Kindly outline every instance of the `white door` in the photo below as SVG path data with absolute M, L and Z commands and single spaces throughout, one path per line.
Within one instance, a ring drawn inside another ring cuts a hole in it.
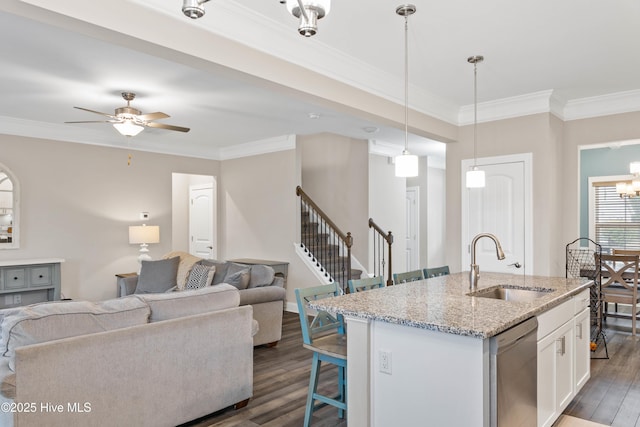
M 407 187 L 406 194 L 406 246 L 406 271 L 416 270 L 420 268 L 419 263 L 419 187 Z
M 206 184 L 204 185 L 193 185 L 189 187 L 190 194 L 189 213 L 189 231 L 190 235 L 189 244 L 189 252 L 193 255 L 203 258 L 208 259 L 214 258 L 215 238 L 215 212 L 214 208 L 215 204 L 214 190 L 212 184 Z
M 479 159 L 477 161 L 478 168 L 485 171 L 486 187 L 468 189 L 465 185 L 465 173 L 473 163 L 473 160 L 464 160 L 462 167 L 462 270 L 468 270 L 471 263 L 470 244 L 474 236 L 481 233 L 490 233 L 495 235 L 500 242 L 506 257 L 503 261 L 497 259 L 495 243 L 487 238 L 481 238 L 476 244 L 476 262 L 480 267 L 480 272 L 487 271 L 521 274 L 532 274 L 533 268 L 532 254 L 533 248 L 531 226 L 531 154 Z

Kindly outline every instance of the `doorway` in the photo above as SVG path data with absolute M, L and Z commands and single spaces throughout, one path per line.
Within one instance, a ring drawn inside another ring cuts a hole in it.
M 217 242 L 217 183 L 215 177 L 207 175 L 172 173 L 172 250 L 187 252 L 202 258 L 213 258 L 218 255 Z M 198 241 L 198 245 L 192 245 L 192 241 Z
M 470 265 L 470 244 L 474 236 L 480 233 L 492 233 L 498 238 L 506 256 L 504 260 L 497 260 L 495 245 L 488 239 L 479 239 L 476 249 L 476 263 L 481 266 L 481 271 L 488 271 L 519 274 L 532 274 L 533 270 L 532 186 L 532 153 L 477 159 L 477 164 L 481 170 L 485 171 L 486 187 L 468 189 L 465 185 L 466 172 L 474 164 L 472 159 L 462 161 L 462 244 L 461 263 L 463 267 Z
M 406 200 L 405 198 L 406 207 L 405 211 L 406 215 L 406 232 L 405 236 L 406 242 L 405 249 L 406 247 L 406 269 L 403 271 L 410 271 L 419 269 L 420 251 L 419 229 L 420 207 L 420 194 L 418 185 L 406 188 Z

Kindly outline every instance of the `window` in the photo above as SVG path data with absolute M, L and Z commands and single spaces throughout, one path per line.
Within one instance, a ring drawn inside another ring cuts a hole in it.
M 640 249 L 640 197 L 622 198 L 616 193 L 615 182 L 593 182 L 595 211 L 594 215 L 595 241 L 601 245 L 604 253 L 609 253 L 612 248 L 623 249 Z

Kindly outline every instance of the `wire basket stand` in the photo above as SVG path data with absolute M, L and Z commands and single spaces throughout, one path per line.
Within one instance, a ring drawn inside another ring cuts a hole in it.
M 603 312 L 603 308 L 600 289 L 601 285 L 600 274 L 599 275 L 600 267 L 595 265 L 595 254 L 602 254 L 602 246 L 589 238 L 579 238 L 566 245 L 566 278 L 586 278 L 594 281 L 590 289 L 590 332 L 592 359 L 607 359 L 609 358 L 605 332 L 602 327 Z M 604 356 L 595 356 L 602 347 L 604 350 Z

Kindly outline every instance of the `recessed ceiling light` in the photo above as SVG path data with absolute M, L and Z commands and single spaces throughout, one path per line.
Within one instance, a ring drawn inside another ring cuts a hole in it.
M 368 126 L 366 127 L 362 127 L 363 131 L 369 134 L 376 133 L 379 131 L 379 128 L 374 126 Z
M 308 113 L 309 120 L 310 119 L 318 119 L 322 116 L 320 114 L 316 113 Z

